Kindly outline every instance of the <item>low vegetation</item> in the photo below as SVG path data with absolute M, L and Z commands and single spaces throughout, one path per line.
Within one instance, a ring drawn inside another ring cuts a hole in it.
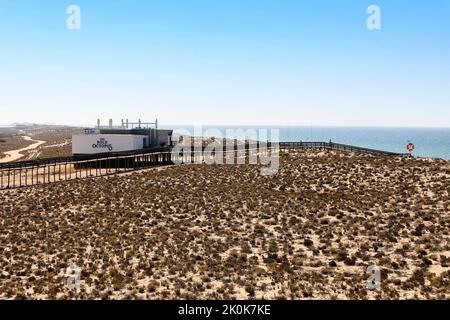
M 103 178 L 78 180 L 0 192 L 0 298 L 165 299 L 262 299 L 349 299 L 450 298 L 450 189 L 450 162 L 352 154 L 329 151 L 303 151 L 283 156 L 279 173 L 274 176 L 262 176 L 257 165 L 192 165 L 176 166 Z M 81 268 L 80 290 L 72 291 L 64 286 L 66 269 L 72 262 Z M 376 266 L 381 272 L 381 290 L 367 290 L 367 266 Z

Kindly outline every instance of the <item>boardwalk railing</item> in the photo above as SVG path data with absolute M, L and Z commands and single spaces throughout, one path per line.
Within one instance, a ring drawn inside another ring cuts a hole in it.
M 94 155 L 66 157 L 37 160 L 7 163 L 0 163 L 0 189 L 16 188 L 82 178 L 96 177 L 132 171 L 156 166 L 172 164 L 170 149 L 166 149 L 159 151 L 154 149 L 128 152 L 98 154 Z
M 409 156 L 409 154 L 403 153 L 398 153 L 367 148 L 348 145 L 331 142 L 279 142 L 280 150 L 306 149 L 323 149 L 343 151 L 347 151 L 361 153 L 368 153 L 382 155 L 405 156 Z
M 207 160 L 202 150 L 198 151 L 193 146 L 191 149 L 177 154 L 166 148 L 114 153 L 110 153 L 82 156 L 65 157 L 7 163 L 0 163 L 0 189 L 6 189 L 37 185 L 83 178 L 96 177 L 128 172 L 146 168 L 177 163 L 197 163 Z M 329 142 L 279 142 L 279 151 L 286 151 L 300 149 L 324 149 L 398 156 L 405 156 L 409 154 L 401 154 Z M 232 152 L 234 157 L 247 157 L 251 155 L 260 154 L 261 150 L 256 143 L 252 145 L 247 143 L 243 149 L 239 149 L 236 145 L 230 149 L 225 145 L 220 153 L 227 157 Z M 270 142 L 264 144 L 268 153 L 272 153 L 272 146 Z M 220 151 L 214 151 L 208 155 L 214 157 Z

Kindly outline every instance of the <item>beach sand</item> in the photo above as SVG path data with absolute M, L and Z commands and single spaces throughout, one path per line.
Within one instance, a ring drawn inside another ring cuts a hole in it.
M 309 151 L 282 153 L 279 173 L 274 176 L 262 176 L 257 165 L 193 165 L 173 166 L 116 176 L 69 181 L 0 192 L 0 298 L 59 299 L 75 298 L 88 299 L 193 299 L 361 299 L 450 298 L 450 163 L 445 161 L 355 154 L 331 151 Z M 71 291 L 64 286 L 66 269 L 72 262 L 81 268 L 81 282 L 79 291 Z M 367 290 L 367 266 L 375 266 L 381 270 L 381 290 Z

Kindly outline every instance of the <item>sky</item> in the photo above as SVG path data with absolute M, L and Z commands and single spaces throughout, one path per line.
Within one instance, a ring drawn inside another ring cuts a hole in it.
M 0 123 L 29 122 L 75 125 L 95 125 L 98 117 L 105 124 L 110 117 L 116 122 L 123 118 L 149 120 L 157 119 L 163 124 L 252 125 L 282 125 L 450 127 L 450 0 L 211 0 L 70 0 L 0 0 Z M 369 30 L 366 24 L 369 5 L 377 5 L 381 10 L 381 30 Z M 80 30 L 67 29 L 68 5 L 77 5 L 81 10 Z

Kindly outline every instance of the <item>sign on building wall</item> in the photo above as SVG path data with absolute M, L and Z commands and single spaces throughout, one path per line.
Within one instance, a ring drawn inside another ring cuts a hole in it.
M 114 148 L 113 147 L 111 143 L 109 143 L 107 142 L 109 141 L 104 138 L 99 138 L 101 139 L 97 140 L 97 143 L 92 144 L 92 148 L 95 149 L 106 149 L 109 151 L 113 151 Z
M 148 136 L 134 135 L 108 134 L 87 134 L 83 135 L 74 135 L 72 138 L 72 150 L 73 154 L 92 154 L 113 152 L 117 152 L 137 150 L 144 148 L 144 140 Z

